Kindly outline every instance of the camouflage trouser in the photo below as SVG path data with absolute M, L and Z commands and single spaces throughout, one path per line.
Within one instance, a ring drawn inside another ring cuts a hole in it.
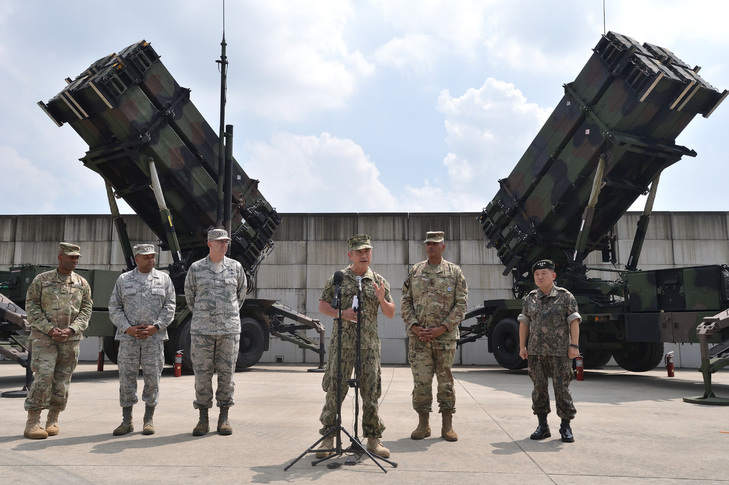
M 432 384 L 434 374 L 437 379 L 437 400 L 439 407 L 439 413 L 448 410 L 455 414 L 455 396 L 453 376 L 451 370 L 455 359 L 456 341 L 449 341 L 437 340 L 428 343 L 420 341 L 417 337 L 410 337 L 408 357 L 414 381 L 414 387 L 412 395 L 413 408 L 419 412 L 432 412 Z
M 118 365 L 120 385 L 120 406 L 129 408 L 138 402 L 137 393 L 137 380 L 140 366 L 143 372 L 144 385 L 142 397 L 145 404 L 154 407 L 158 404 L 159 386 L 160 378 L 164 363 L 164 340 L 144 340 L 137 339 L 133 340 L 120 340 L 119 352 L 117 361 Z
M 218 407 L 230 407 L 234 405 L 234 377 L 240 342 L 240 334 L 233 335 L 191 335 L 191 357 L 195 379 L 195 390 L 196 398 L 193 403 L 194 409 L 205 408 L 211 408 L 213 403 L 213 394 L 212 377 L 215 372 L 218 376 L 215 397 Z
M 44 335 L 39 338 L 32 338 L 32 355 L 31 369 L 33 373 L 34 379 L 24 404 L 25 411 L 48 409 L 63 411 L 66 406 L 72 374 L 78 362 L 80 340 L 69 340 L 62 342 L 56 342 L 50 337 Z
M 548 389 L 548 379 L 551 375 L 554 392 L 557 414 L 560 418 L 570 420 L 574 418 L 576 411 L 569 389 L 569 385 L 573 377 L 573 372 L 570 359 L 567 357 L 528 355 L 529 375 L 534 384 L 532 396 L 534 414 L 549 414 L 551 410 Z
M 386 427 L 378 414 L 378 401 L 381 395 L 380 354 L 380 349 L 363 349 L 361 353 L 361 369 L 359 375 L 360 394 L 362 401 L 362 424 L 363 436 L 381 438 Z M 326 394 L 326 400 L 320 416 L 320 420 L 323 426 L 320 430 L 321 435 L 325 434 L 336 424 L 337 404 L 337 357 L 336 347 L 332 346 L 329 350 L 328 363 L 322 382 L 322 387 Z M 341 353 L 340 405 L 349 390 L 348 381 L 353 373 L 355 362 L 356 350 L 344 348 Z

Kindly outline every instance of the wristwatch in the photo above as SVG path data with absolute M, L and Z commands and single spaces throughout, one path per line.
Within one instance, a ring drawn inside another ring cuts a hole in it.
M 575 344 L 570 344 L 570 348 L 571 347 L 575 348 L 579 350 L 579 346 Z

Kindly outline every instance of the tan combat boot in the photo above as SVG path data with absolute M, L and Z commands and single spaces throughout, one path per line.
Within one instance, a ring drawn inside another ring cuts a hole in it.
M 206 434 L 209 430 L 209 412 L 208 408 L 201 407 L 199 410 L 199 420 L 197 424 L 194 428 L 192 432 L 193 436 L 201 436 Z
M 132 432 L 134 429 L 133 425 L 132 412 L 133 407 L 129 406 L 130 407 L 123 407 L 122 410 L 123 415 L 123 419 L 121 423 L 118 427 L 114 429 L 113 434 L 115 436 L 123 435 Z
M 418 412 L 419 419 L 419 423 L 417 427 L 411 434 L 411 439 L 416 440 L 421 440 L 427 437 L 431 436 L 431 429 L 429 425 L 429 412 L 423 411 Z
M 55 436 L 59 434 L 58 418 L 60 411 L 58 410 L 52 409 L 48 412 L 45 430 L 48 436 Z
M 334 447 L 334 438 L 333 434 L 329 434 L 331 435 L 326 436 L 321 443 L 320 447 L 316 453 L 316 458 L 325 458 L 333 454 L 335 452 L 331 451 Z
M 153 421 L 153 417 L 155 409 L 155 407 L 146 405 L 145 408 L 145 414 L 143 420 L 143 428 L 142 435 L 151 435 L 155 433 Z
M 442 410 L 442 427 L 441 436 L 447 441 L 457 441 L 458 437 L 453 429 L 452 424 L 452 411 L 448 410 Z
M 48 437 L 48 433 L 41 427 L 40 422 L 40 418 L 41 410 L 36 410 L 32 411 L 28 411 L 28 417 L 26 425 L 24 432 L 24 437 L 31 439 L 44 439 Z
M 379 456 L 383 458 L 390 458 L 390 450 L 384 447 L 381 442 L 379 438 L 373 437 L 368 437 L 367 451 L 371 453 Z
M 232 428 L 228 421 L 228 415 L 229 407 L 221 407 L 220 410 L 218 422 L 217 427 L 217 432 L 221 435 L 231 435 L 233 432 Z

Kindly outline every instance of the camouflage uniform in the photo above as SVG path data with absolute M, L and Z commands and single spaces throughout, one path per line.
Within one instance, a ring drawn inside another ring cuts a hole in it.
M 142 273 L 136 268 L 132 271 L 121 274 L 117 280 L 109 302 L 109 316 L 112 322 L 117 328 L 115 339 L 120 342 L 117 362 L 119 370 L 120 388 L 120 406 L 129 407 L 137 403 L 137 379 L 140 366 L 143 372 L 144 384 L 142 399 L 148 406 L 155 407 L 158 402 L 160 376 L 164 365 L 164 341 L 168 340 L 167 327 L 174 318 L 176 297 L 174 287 L 168 274 L 153 268 L 149 273 Z M 145 339 L 140 339 L 126 333 L 127 329 L 139 325 L 155 325 L 158 331 Z
M 242 265 L 235 260 L 225 257 L 218 264 L 214 263 L 207 257 L 192 264 L 188 271 L 185 282 L 185 293 L 187 304 L 192 312 L 192 319 L 190 324 L 191 342 L 191 357 L 195 379 L 196 400 L 192 403 L 196 409 L 212 407 L 213 400 L 212 377 L 215 371 L 218 375 L 218 386 L 215 396 L 218 407 L 231 407 L 234 403 L 234 373 L 238 355 L 241 327 L 239 312 L 244 302 L 247 289 L 246 277 Z
M 453 377 L 451 371 L 455 356 L 456 344 L 459 337 L 459 325 L 465 314 L 468 290 L 466 280 L 460 268 L 455 264 L 443 259 L 438 266 L 429 265 L 427 260 L 415 264 L 411 269 L 403 285 L 401 303 L 401 316 L 406 325 L 409 341 L 408 357 L 413 375 L 414 385 L 412 400 L 413 407 L 417 412 L 432 412 L 432 387 L 433 375 L 437 376 L 437 398 L 440 412 L 447 410 L 455 413 L 455 397 Z M 435 328 L 445 324 L 448 330 L 432 342 L 421 342 L 411 329 L 413 325 L 429 328 Z
M 389 283 L 380 275 L 368 268 L 361 281 L 362 287 L 361 311 L 362 321 L 360 333 L 361 366 L 359 379 L 363 416 L 362 420 L 363 436 L 368 437 L 381 438 L 385 426 L 378 414 L 378 401 L 381 395 L 381 346 L 377 328 L 377 317 L 379 306 L 379 301 L 375 293 L 374 281 L 379 286 L 385 284 L 385 300 L 392 302 Z M 326 393 L 326 400 L 319 419 L 323 426 L 319 431 L 323 435 L 336 425 L 337 399 L 337 387 L 336 382 L 337 372 L 338 324 L 335 318 L 329 346 L 328 362 L 321 386 Z M 355 365 L 357 326 L 355 322 L 343 321 L 341 340 L 341 366 L 340 397 L 343 402 L 348 390 L 348 381 L 352 374 Z M 341 287 L 341 308 L 350 308 L 358 290 L 354 272 L 349 267 L 342 270 L 344 277 Z M 331 276 L 326 283 L 320 297 L 321 301 L 331 301 L 335 294 L 335 285 Z
M 529 374 L 534 384 L 532 396 L 534 415 L 547 415 L 550 411 L 548 387 L 548 377 L 552 378 L 558 417 L 567 420 L 573 419 L 576 412 L 569 389 L 569 385 L 573 377 L 573 373 L 568 353 L 570 342 L 570 325 L 573 320 L 581 318 L 578 312 L 577 302 L 572 294 L 564 288 L 553 286 L 548 295 L 543 294 L 539 288 L 533 290 L 524 297 L 522 312 L 517 319 L 529 327 L 528 346 Z
M 75 272 L 65 276 L 56 269 L 37 275 L 29 286 L 26 297 L 26 312 L 31 328 L 32 361 L 30 366 L 34 374 L 34 380 L 24 404 L 25 411 L 35 411 L 45 409 L 63 411 L 66 406 L 72 373 L 77 365 L 82 334 L 88 326 L 92 311 L 91 289 L 87 281 Z M 60 329 L 71 328 L 74 333 L 64 341 L 55 341 L 47 334 L 55 327 Z

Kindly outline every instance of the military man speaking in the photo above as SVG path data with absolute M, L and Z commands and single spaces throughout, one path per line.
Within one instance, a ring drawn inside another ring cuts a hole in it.
M 74 272 L 81 256 L 79 245 L 63 242 L 59 244 L 58 268 L 36 276 L 29 286 L 26 297 L 26 311 L 31 330 L 32 361 L 30 366 L 35 376 L 24 405 L 28 415 L 24 436 L 31 439 L 41 439 L 59 434 L 58 415 L 66 406 L 72 374 L 78 362 L 80 342 L 84 331 L 88 326 L 92 311 L 91 288 L 86 280 Z M 40 424 L 40 414 L 43 409 L 49 409 L 45 430 Z
M 174 286 L 168 274 L 154 268 L 156 253 L 153 244 L 138 244 L 132 249 L 137 267 L 132 271 L 121 274 L 117 280 L 109 302 L 109 315 L 112 322 L 117 328 L 116 339 L 120 342 L 119 347 L 118 362 L 120 386 L 120 401 L 123 417 L 122 423 L 113 431 L 113 435 L 122 435 L 133 431 L 132 406 L 138 402 L 137 393 L 137 379 L 140 367 L 143 371 L 144 387 L 142 398 L 145 403 L 145 413 L 143 421 L 143 434 L 148 435 L 154 434 L 153 415 L 158 401 L 160 377 L 164 364 L 164 342 L 167 338 L 167 327 L 174 318 L 176 300 Z

